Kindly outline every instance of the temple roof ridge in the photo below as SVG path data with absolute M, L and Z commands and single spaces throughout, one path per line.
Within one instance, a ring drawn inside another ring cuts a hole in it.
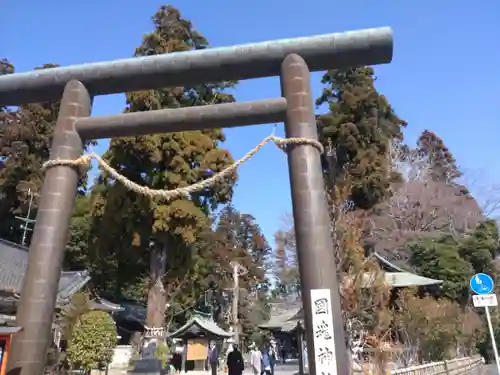
M 222 337 L 228 338 L 233 336 L 233 333 L 227 331 L 222 328 L 215 322 L 210 314 L 205 313 L 198 311 L 194 311 L 190 319 L 181 327 L 175 331 L 167 334 L 167 337 L 174 338 L 180 338 L 189 335 L 193 336 L 197 334 L 209 336 L 213 336 Z

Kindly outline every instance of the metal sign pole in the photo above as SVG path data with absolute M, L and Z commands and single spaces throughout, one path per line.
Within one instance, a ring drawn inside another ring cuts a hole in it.
M 472 296 L 474 307 L 484 307 L 485 309 L 488 327 L 496 363 L 497 369 L 497 373 L 500 375 L 500 363 L 494 332 L 492 325 L 489 309 L 490 306 L 498 306 L 497 297 L 494 290 L 494 282 L 491 276 L 483 273 L 479 273 L 470 278 L 470 288 L 476 294 Z
M 494 332 L 492 325 L 491 318 L 488 306 L 485 306 L 485 309 L 488 327 L 491 339 L 491 341 L 493 349 L 498 374 L 500 375 L 500 362 L 497 348 L 496 343 Z

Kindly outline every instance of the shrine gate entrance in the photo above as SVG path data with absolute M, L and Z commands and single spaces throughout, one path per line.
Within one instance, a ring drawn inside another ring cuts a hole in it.
M 6 105 L 61 100 L 61 106 L 55 129 L 50 159 L 54 161 L 47 170 L 42 190 L 17 317 L 17 325 L 23 329 L 13 340 L 8 366 L 11 374 L 42 375 L 47 351 L 50 343 L 53 313 L 69 223 L 76 194 L 78 170 L 67 164 L 81 157 L 85 140 L 148 134 L 284 122 L 287 139 L 303 140 L 299 142 L 288 142 L 287 150 L 296 237 L 309 357 L 310 375 L 331 374 L 348 375 L 349 367 L 345 343 L 328 212 L 323 183 L 312 95 L 310 89 L 310 71 L 388 63 L 392 58 L 392 32 L 388 27 L 358 31 L 219 48 L 41 70 L 0 77 L 0 104 Z M 90 117 L 92 96 L 173 86 L 274 76 L 280 75 L 283 97 L 265 100 L 95 117 Z M 331 337 L 315 337 L 319 313 Z M 319 360 L 322 354 L 329 360 L 326 364 Z

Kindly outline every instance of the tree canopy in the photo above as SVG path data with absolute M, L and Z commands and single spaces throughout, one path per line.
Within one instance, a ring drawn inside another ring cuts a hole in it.
M 210 260 L 216 268 L 209 278 L 218 288 L 214 290 L 214 297 L 218 297 L 213 300 L 214 318 L 221 323 L 227 323 L 232 321 L 231 306 L 235 293 L 239 293 L 238 319 L 244 333 L 251 334 L 255 329 L 257 324 L 265 319 L 268 311 L 267 300 L 267 292 L 269 288 L 268 273 L 267 273 L 270 261 L 271 249 L 258 224 L 253 216 L 237 211 L 233 206 L 227 206 L 219 213 L 211 241 L 212 255 Z M 233 273 L 235 262 L 243 272 L 239 278 L 239 290 L 234 290 L 234 282 Z
M 430 167 L 432 180 L 436 181 L 447 182 L 455 181 L 458 178 L 462 176 L 462 172 L 460 172 L 455 159 L 440 137 L 439 137 L 433 132 L 425 129 L 420 136 L 417 143 L 418 151 L 429 158 Z
M 118 301 L 122 298 L 131 298 L 148 303 L 148 326 L 177 325 L 185 321 L 193 309 L 211 309 L 215 319 L 224 324 L 231 323 L 226 318 L 233 296 L 230 289 L 232 282 L 231 261 L 238 261 L 249 271 L 241 278 L 240 319 L 244 331 L 266 315 L 267 265 L 270 248 L 255 219 L 227 204 L 220 212 L 219 207 L 231 201 L 233 188 L 237 175 L 189 196 L 169 201 L 156 201 L 129 191 L 104 173 L 100 173 L 90 190 L 82 183 L 82 194 L 77 197 L 74 214 L 71 220 L 64 268 L 72 270 L 88 269 L 91 273 L 93 290 Z M 112 139 L 103 158 L 120 173 L 134 182 L 153 189 L 173 189 L 193 184 L 209 177 L 225 168 L 233 162 L 231 155 L 223 146 L 225 135 L 221 129 L 215 129 Z M 232 102 L 235 98 L 226 91 L 234 86 L 236 82 L 220 82 L 193 86 L 167 88 L 159 90 L 127 93 L 125 112 L 132 112 Z M 153 17 L 153 31 L 144 37 L 134 56 L 187 51 L 208 48 L 208 42 L 178 10 L 170 6 L 162 6 Z M 43 141 L 36 143 L 38 148 L 26 150 L 26 154 L 41 165 L 47 158 L 57 105 L 35 105 L 25 110 L 33 119 L 33 124 L 40 127 L 36 133 Z M 18 178 L 12 185 L 17 187 L 22 179 Z
M 38 204 L 37 196 L 40 192 L 43 181 L 42 165 L 49 157 L 53 132 L 59 109 L 59 102 L 48 102 L 23 105 L 18 108 L 9 110 L 4 109 L 3 125 L 0 129 L 0 216 L 3 224 L 0 229 L 0 237 L 15 242 L 21 241 L 24 223 L 15 217 L 26 217 L 32 196 L 36 197 L 32 201 L 30 213 L 33 220 L 36 215 Z M 4 60 L 1 65 L 3 75 L 13 71 L 13 67 Z M 87 187 L 87 180 L 83 175 L 79 184 L 79 193 L 84 194 Z M 54 64 L 46 64 L 34 69 L 49 69 L 59 66 Z M 95 142 L 86 142 L 86 148 Z M 31 231 L 29 231 L 27 245 L 30 241 Z
M 389 143 L 395 138 L 402 138 L 402 128 L 406 127 L 406 122 L 400 119 L 396 114 L 385 96 L 379 94 L 375 87 L 375 77 L 373 67 L 362 67 L 339 70 L 332 70 L 327 72 L 322 79 L 324 87 L 322 95 L 316 101 L 318 106 L 326 104 L 329 110 L 326 114 L 318 116 L 318 127 L 320 138 L 325 147 L 326 152 L 324 158 L 324 174 L 330 190 L 348 177 L 351 181 L 351 187 L 350 198 L 354 203 L 356 207 L 366 209 L 383 200 L 387 193 L 392 177 L 389 172 L 387 161 L 387 151 Z
M 149 287 L 149 307 L 148 318 L 150 326 L 159 326 L 163 324 L 166 300 L 170 285 L 179 284 L 191 267 L 193 247 L 199 234 L 209 225 L 209 214 L 220 204 L 230 200 L 233 186 L 236 177 L 187 197 L 172 200 L 168 202 L 158 202 L 128 191 L 122 186 L 115 183 L 109 176 L 101 175 L 95 189 L 96 198 L 93 213 L 98 229 L 95 243 L 96 253 L 107 254 L 118 263 L 108 280 L 130 279 L 133 274 L 137 280 L 144 274 L 148 263 L 150 270 L 147 276 Z M 154 189 L 173 189 L 197 183 L 233 163 L 231 154 L 221 146 L 225 139 L 224 131 L 215 129 L 112 139 L 108 150 L 104 156 L 108 163 L 120 173 L 136 183 Z M 135 56 L 142 56 L 203 49 L 208 46 L 208 42 L 178 10 L 170 6 L 162 6 L 153 17 L 154 30 L 143 38 L 143 43 L 135 50 Z M 223 92 L 234 84 L 223 82 L 187 87 L 178 87 L 149 91 L 128 93 L 126 112 L 134 112 L 232 102 L 235 98 Z M 138 261 L 134 267 L 131 258 Z M 143 253 L 150 253 L 149 259 Z
M 463 305 L 469 303 L 469 279 L 476 273 L 488 273 L 497 278 L 498 273 L 494 265 L 494 260 L 499 253 L 498 227 L 496 222 L 489 220 L 479 224 L 474 230 L 464 234 L 458 238 L 451 235 L 444 235 L 439 238 L 428 238 L 409 245 L 411 253 L 411 264 L 420 275 L 444 281 L 443 287 L 438 294 L 456 301 Z
M 81 316 L 74 326 L 74 331 L 68 346 L 68 360 L 73 369 L 77 369 L 89 371 L 96 369 L 105 369 L 111 363 L 116 343 L 116 339 L 117 333 L 115 323 L 108 313 L 101 311 L 89 311 Z

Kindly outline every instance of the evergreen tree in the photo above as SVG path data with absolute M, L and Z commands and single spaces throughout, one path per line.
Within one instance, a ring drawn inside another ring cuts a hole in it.
M 14 67 L 7 59 L 3 58 L 1 59 L 0 60 L 0 75 L 10 74 L 14 73 Z
M 166 299 L 174 284 L 176 291 L 187 273 L 197 273 L 192 251 L 197 239 L 210 223 L 209 214 L 220 203 L 228 201 L 231 197 L 234 179 L 192 195 L 167 202 L 157 202 L 128 191 L 122 186 L 103 175 L 96 190 L 100 196 L 95 207 L 97 238 L 95 245 L 96 254 L 104 254 L 116 263 L 112 276 L 101 270 L 101 285 L 111 284 L 120 285 L 113 278 L 123 279 L 122 284 L 145 273 L 149 264 L 148 325 L 158 327 L 164 324 Z M 136 183 L 156 189 L 172 189 L 196 183 L 225 168 L 233 161 L 230 153 L 219 146 L 226 139 L 222 130 L 216 129 L 112 139 L 108 150 L 104 156 L 113 168 Z M 170 6 L 162 6 L 153 17 L 154 31 L 144 37 L 142 44 L 136 49 L 135 56 L 143 56 L 208 48 L 208 41 L 192 27 L 191 22 L 182 17 L 178 10 Z M 224 89 L 232 87 L 234 83 L 213 83 L 201 85 L 169 88 L 159 90 L 128 93 L 126 112 L 134 112 L 232 102 L 233 96 L 224 93 Z
M 329 71 L 323 76 L 322 83 L 326 86 L 321 97 L 317 99 L 317 105 L 328 104 L 330 110 L 327 114 L 318 116 L 318 129 L 320 138 L 325 147 L 326 153 L 323 158 L 324 174 L 330 191 L 339 184 L 349 178 L 352 185 L 351 197 L 356 207 L 365 209 L 371 207 L 385 198 L 392 178 L 389 169 L 387 154 L 389 144 L 394 138 L 401 139 L 402 135 L 401 128 L 407 124 L 397 116 L 385 97 L 378 93 L 374 85 L 375 78 L 373 69 L 368 67 Z
M 236 210 L 231 206 L 226 206 L 220 213 L 214 233 L 214 240 L 212 244 L 213 255 L 212 260 L 217 268 L 217 274 L 211 277 L 221 291 L 233 287 L 233 270 L 230 262 L 237 262 L 247 270 L 239 279 L 239 320 L 244 333 L 250 334 L 256 326 L 260 322 L 266 317 L 267 309 L 266 304 L 267 300 L 266 296 L 269 285 L 266 277 L 271 249 L 254 217 Z M 221 317 L 220 313 L 225 309 L 227 314 L 230 308 L 233 296 L 231 293 L 225 301 L 225 306 L 218 306 L 218 321 Z
M 97 291 L 102 294 L 110 295 L 117 299 L 124 298 L 136 298 L 142 301 L 144 297 L 143 282 L 148 273 L 148 266 L 149 260 L 147 252 L 149 245 L 149 241 L 141 242 L 137 230 L 144 230 L 147 210 L 142 211 L 141 203 L 146 206 L 148 202 L 144 197 L 128 191 L 120 184 L 115 184 L 100 176 L 93 187 L 91 194 L 91 228 L 89 233 L 88 250 L 87 255 L 93 283 Z
M 456 301 L 464 306 L 468 301 L 469 291 L 468 281 L 474 272 L 471 264 L 462 258 L 457 251 L 458 245 L 455 239 L 450 236 L 443 236 L 442 238 L 436 239 L 428 239 L 417 243 L 413 243 L 409 245 L 410 252 L 411 256 L 410 260 L 411 264 L 419 275 L 443 281 L 442 287 L 438 295 L 440 295 Z
M 411 256 L 410 261 L 418 274 L 435 279 L 443 280 L 443 287 L 440 294 L 448 298 L 455 300 L 463 305 L 468 302 L 469 290 L 468 284 L 471 276 L 476 273 L 487 273 L 497 279 L 498 273 L 494 261 L 499 253 L 499 240 L 498 227 L 495 221 L 488 220 L 478 224 L 476 228 L 470 232 L 459 234 L 459 236 L 449 234 L 436 238 L 429 237 L 418 242 L 412 243 L 409 246 Z
M 96 265 L 91 263 L 92 258 L 89 253 L 91 250 L 89 243 L 92 237 L 92 218 L 91 214 L 92 204 L 92 196 L 89 194 L 83 194 L 77 196 L 73 213 L 70 223 L 68 241 L 66 248 L 63 268 L 66 270 L 73 270 L 78 271 L 86 269 L 95 269 Z
M 0 172 L 0 219 L 2 223 L 0 230 L 0 237 L 15 242 L 20 242 L 22 235 L 21 222 L 14 217 L 19 216 L 26 217 L 30 200 L 29 190 L 35 195 L 39 193 L 43 182 L 44 174 L 41 167 L 49 158 L 53 132 L 59 109 L 59 102 L 48 102 L 23 105 L 13 112 L 7 113 L 8 119 L 0 130 L 0 161 L 2 165 Z M 38 199 L 34 198 L 31 210 L 31 220 L 35 217 L 38 205 Z M 84 193 L 86 186 L 86 178 L 82 177 L 79 187 L 80 193 Z M 35 69 L 48 69 L 58 66 L 53 64 L 48 64 Z M 27 244 L 29 244 L 31 232 L 30 231 Z M 88 142 L 86 146 L 92 143 Z M 1 66 L 5 66 L 5 62 Z
M 14 73 L 14 66 L 6 59 L 1 57 L 0 62 L 0 76 L 3 75 L 10 74 Z M 8 109 L 4 106 L 0 106 L 0 126 L 3 122 L 5 117 L 2 117 L 2 113 L 6 113 Z
M 456 161 L 451 153 L 444 143 L 442 139 L 433 132 L 426 129 L 420 136 L 417 144 L 417 148 L 419 152 L 428 157 L 430 165 L 431 175 L 431 179 L 434 181 L 445 182 L 447 183 L 455 180 L 462 175 L 458 168 Z
M 20 123 L 21 119 L 17 111 L 12 111 L 7 107 L 0 105 L 0 174 L 2 172 L 8 159 L 12 154 L 10 150 L 10 143 L 9 139 L 12 132 L 18 130 L 16 129 L 22 125 Z M 14 66 L 6 59 L 0 59 L 0 75 L 11 74 L 14 72 Z M 4 194 L 0 193 L 0 212 L 9 212 L 7 198 Z M 3 221 L 2 227 L 5 229 L 13 226 L 12 222 Z M 3 214 L 1 219 L 7 219 Z M 6 235 L 5 231 L 1 235 Z M 5 239 L 11 239 L 10 237 Z
M 481 223 L 470 233 L 464 236 L 463 240 L 460 243 L 458 249 L 460 256 L 470 264 L 474 271 L 474 273 L 485 273 L 496 276 L 496 269 L 494 266 L 494 260 L 500 253 L 499 232 L 497 223 L 493 220 L 488 220 Z

